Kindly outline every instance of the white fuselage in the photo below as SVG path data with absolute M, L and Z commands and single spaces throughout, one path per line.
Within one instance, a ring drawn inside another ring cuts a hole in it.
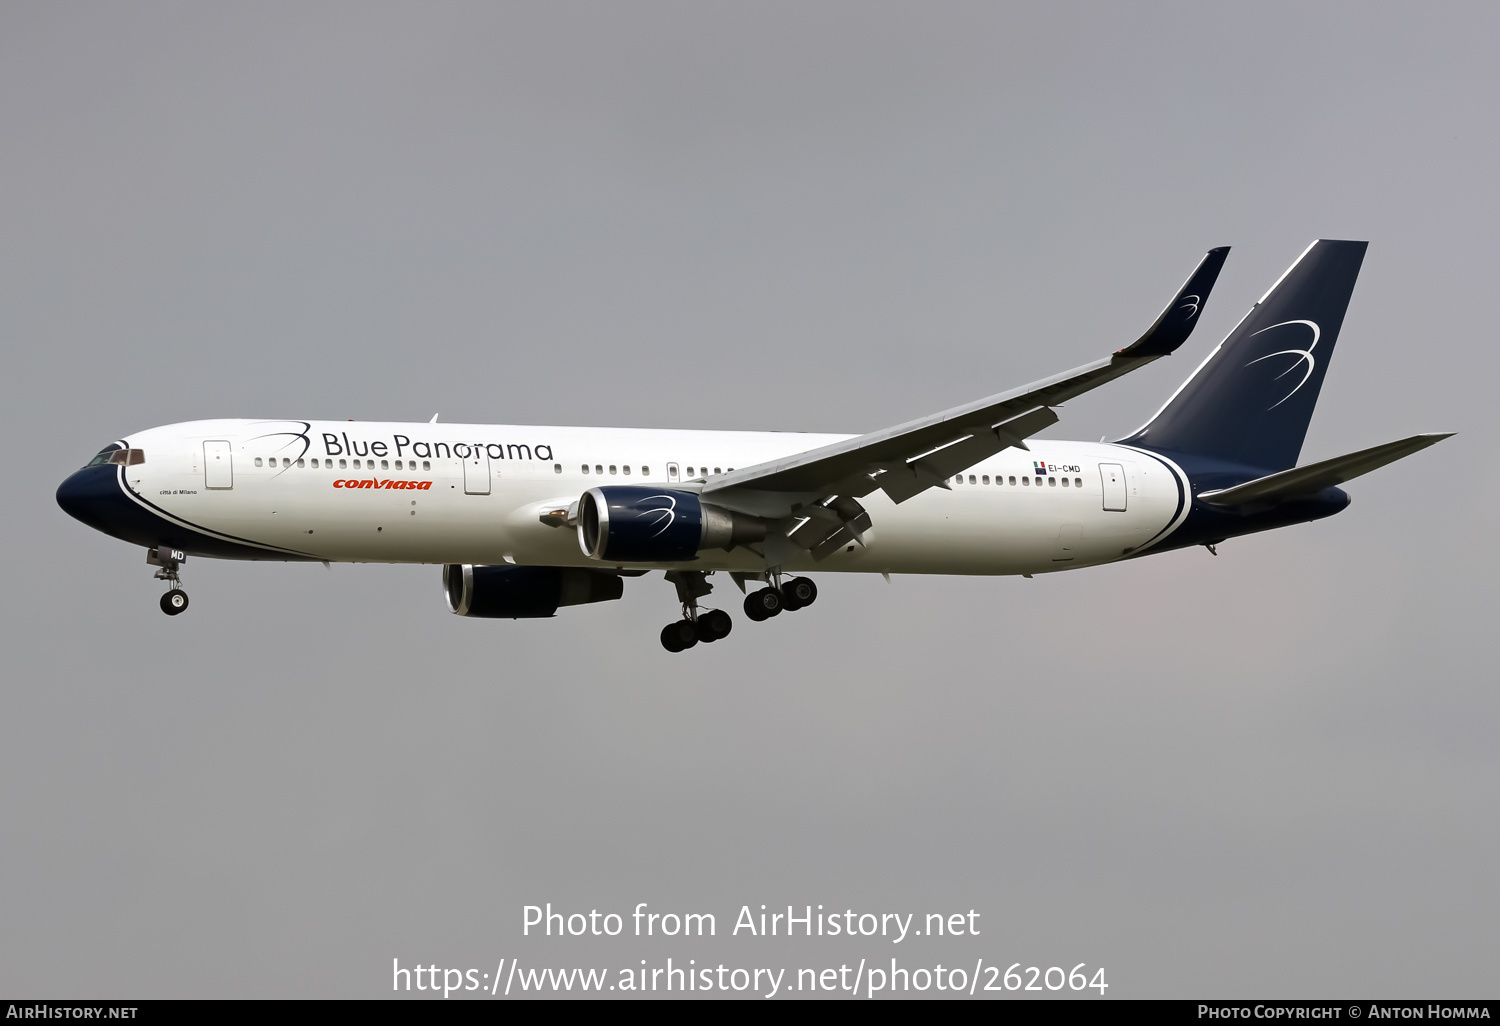
M 397 423 L 219 420 L 169 425 L 132 434 L 124 443 L 145 453 L 143 462 L 122 469 L 133 498 L 187 527 L 266 550 L 264 558 L 312 558 L 330 561 L 600 566 L 581 551 L 574 530 L 543 523 L 540 514 L 570 505 L 590 486 L 658 483 L 696 490 L 716 475 L 816 448 L 849 436 L 796 433 Z M 785 570 L 949 574 L 1033 574 L 1109 562 L 1157 544 L 1185 518 L 1182 472 L 1170 462 L 1137 449 L 1101 443 L 1031 440 L 1029 452 L 1011 448 L 971 468 L 950 489 L 934 488 L 895 506 L 879 490 L 862 499 L 874 525 L 864 547 L 854 544 L 815 564 L 810 555 L 788 561 Z M 692 569 L 762 572 L 765 561 L 744 547 L 702 552 Z

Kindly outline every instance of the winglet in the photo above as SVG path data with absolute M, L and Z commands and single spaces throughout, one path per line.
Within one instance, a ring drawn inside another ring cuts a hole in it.
M 1185 342 L 1195 326 L 1229 252 L 1228 246 L 1210 250 L 1168 306 L 1140 339 L 1117 352 L 1116 356 L 1141 357 L 1169 355 Z

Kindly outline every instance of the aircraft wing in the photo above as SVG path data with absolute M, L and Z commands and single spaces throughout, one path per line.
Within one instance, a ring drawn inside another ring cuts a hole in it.
M 703 499 L 733 510 L 768 518 L 794 517 L 798 522 L 788 525 L 788 536 L 820 558 L 851 539 L 859 541 L 871 523 L 857 499 L 879 489 L 898 504 L 932 487 L 949 487 L 946 479 L 1010 446 L 1026 449 L 1025 439 L 1058 421 L 1055 406 L 1175 351 L 1190 335 L 1228 253 L 1228 246 L 1210 250 L 1154 323 L 1138 340 L 1109 356 L 1058 375 L 909 422 L 713 478 L 702 488 Z

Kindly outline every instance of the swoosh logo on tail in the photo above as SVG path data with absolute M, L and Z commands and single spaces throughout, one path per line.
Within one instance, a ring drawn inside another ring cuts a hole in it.
M 1299 369 L 1303 369 L 1302 377 L 1288 394 L 1267 409 L 1274 409 L 1295 395 L 1310 377 L 1316 367 L 1316 359 L 1312 352 L 1320 339 L 1321 333 L 1319 325 L 1312 321 L 1299 319 L 1280 322 L 1253 333 L 1251 337 L 1284 326 L 1300 325 L 1306 327 L 1312 331 L 1312 340 L 1306 349 L 1290 349 L 1269 354 L 1251 361 L 1244 366 L 1248 367 L 1277 356 L 1292 356 L 1296 358 L 1292 365 L 1272 380 L 1279 380 Z

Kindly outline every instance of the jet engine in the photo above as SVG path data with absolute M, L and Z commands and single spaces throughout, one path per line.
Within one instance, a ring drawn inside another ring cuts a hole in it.
M 450 611 L 461 616 L 488 618 L 533 618 L 553 616 L 559 607 L 618 599 L 623 595 L 623 579 L 617 574 L 597 570 L 536 566 L 479 566 L 465 565 L 444 565 L 443 576 L 445 594 Z
M 701 501 L 699 494 L 685 490 L 646 486 L 595 486 L 582 494 L 577 515 L 579 547 L 588 557 L 607 562 L 673 562 L 693 559 L 699 551 L 711 549 L 731 549 L 736 545 L 764 540 L 767 530 L 764 521 Z

